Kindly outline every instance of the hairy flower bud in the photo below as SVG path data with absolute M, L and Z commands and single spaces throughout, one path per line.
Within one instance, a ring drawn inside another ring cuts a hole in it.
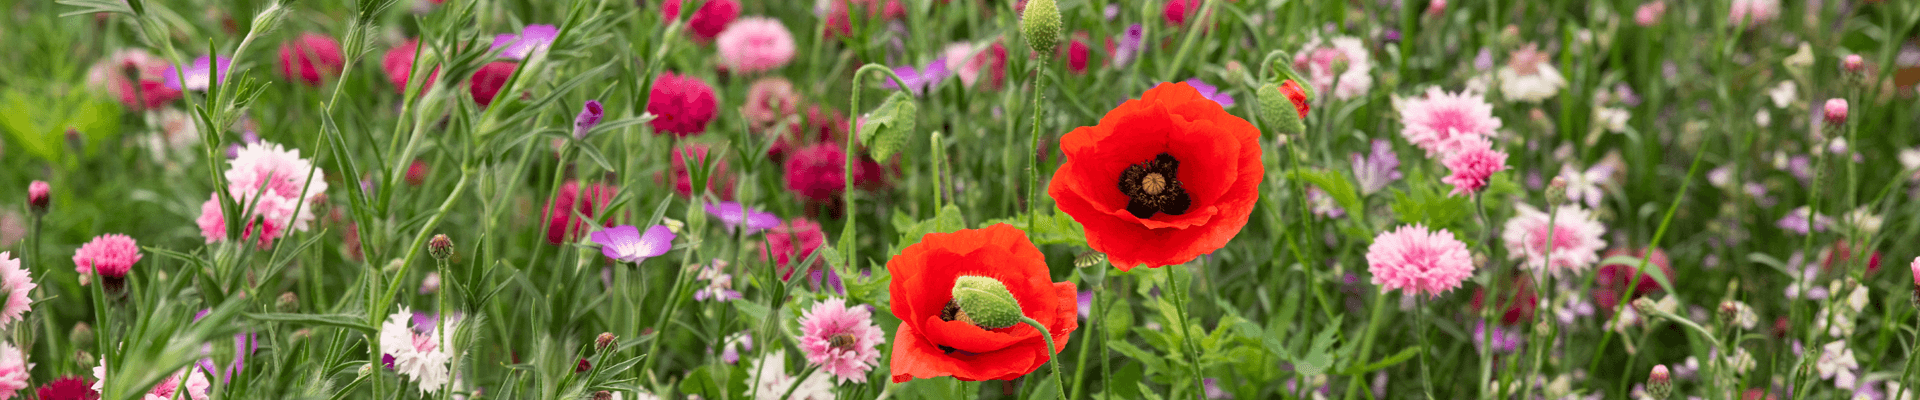
M 593 397 L 594 400 L 610 400 L 614 397 L 611 392 L 604 390 L 594 392 Z
M 589 361 L 584 358 L 580 358 L 577 363 L 575 369 L 575 373 L 583 373 L 588 371 L 592 369 L 592 365 Z
M 291 313 L 298 312 L 299 308 L 298 297 L 294 292 L 285 292 L 279 296 L 276 306 L 278 311 L 285 313 Z
M 957 308 L 954 319 L 988 329 L 997 329 L 1009 327 L 1020 323 L 1024 317 L 1023 313 L 1017 301 L 1003 283 L 992 278 L 976 276 L 962 276 L 956 279 L 952 292 L 951 308 Z
M 1646 387 L 1648 395 L 1655 399 L 1666 399 L 1671 395 L 1673 388 L 1668 368 L 1664 365 L 1656 365 L 1650 373 L 1647 382 Z
M 1858 75 L 1864 73 L 1864 61 L 1863 57 L 1857 54 L 1851 54 L 1844 57 L 1843 58 L 1841 63 L 1843 71 L 1850 75 Z
M 50 185 L 44 181 L 35 180 L 30 183 L 28 189 L 28 202 L 31 212 L 37 215 L 43 215 L 48 211 L 50 200 Z
M 1021 19 L 1021 29 L 1030 48 L 1042 57 L 1047 57 L 1052 54 L 1057 45 L 1062 27 L 1062 19 L 1055 0 L 1029 0 Z
M 78 322 L 73 327 L 69 337 L 70 342 L 77 348 L 83 349 L 92 348 L 94 343 L 94 332 L 86 322 Z
M 1557 207 L 1566 203 L 1568 199 L 1566 192 L 1568 184 L 1566 180 L 1562 177 L 1554 177 L 1545 190 L 1545 196 L 1548 202 L 1549 206 Z
M 603 351 L 615 344 L 616 336 L 609 332 L 603 332 L 596 337 L 595 344 L 596 349 Z
M 1304 133 L 1304 119 L 1310 110 L 1307 93 L 1293 80 L 1287 80 L 1279 84 L 1270 83 L 1262 86 L 1256 93 L 1262 119 L 1270 125 L 1269 129 L 1283 135 L 1292 135 Z
M 1837 126 L 1844 125 L 1848 118 L 1849 108 L 1847 100 L 1843 98 L 1834 98 L 1829 100 L 1824 104 L 1823 111 L 1824 121 L 1830 125 Z
M 428 243 L 429 254 L 437 260 L 446 260 L 454 254 L 454 246 L 450 238 L 443 234 L 437 234 L 432 237 Z

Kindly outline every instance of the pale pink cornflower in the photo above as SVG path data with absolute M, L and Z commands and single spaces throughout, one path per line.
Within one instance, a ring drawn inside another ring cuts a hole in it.
M 1443 182 L 1454 186 L 1453 194 L 1475 194 L 1486 187 L 1492 174 L 1507 169 L 1506 160 L 1509 155 L 1491 148 L 1491 143 L 1481 136 L 1465 136 L 1454 140 L 1457 148 L 1447 155 L 1443 163 L 1450 171 L 1450 175 L 1442 178 Z
M 1466 245 L 1458 240 L 1447 230 L 1430 231 L 1419 223 L 1380 234 L 1369 247 L 1366 256 L 1373 284 L 1382 286 L 1382 290 L 1401 290 L 1407 294 L 1423 294 L 1437 296 L 1458 287 L 1462 281 L 1471 276 L 1475 267 Z
M 728 69 L 737 73 L 754 73 L 776 69 L 787 65 L 793 58 L 796 52 L 795 42 L 789 30 L 777 19 L 762 17 L 750 17 L 736 20 L 716 37 L 716 48 L 721 56 L 722 64 Z
M 24 353 L 11 343 L 0 343 L 0 400 L 11 399 L 17 397 L 25 398 L 27 390 L 31 388 L 29 381 L 31 365 L 26 362 Z
M 1651 26 L 1657 24 L 1663 18 L 1666 11 L 1666 5 L 1664 0 L 1657 0 L 1640 5 L 1635 12 L 1635 23 L 1640 26 L 1645 27 Z
M 1319 93 L 1331 93 L 1333 98 L 1345 100 L 1364 95 L 1370 90 L 1373 83 L 1371 73 L 1373 66 L 1370 56 L 1363 41 L 1352 37 L 1336 37 L 1322 40 L 1318 37 L 1307 40 L 1308 45 L 1296 54 L 1294 61 L 1296 69 L 1305 71 L 1315 91 Z
M 881 353 L 876 347 L 885 341 L 885 333 L 873 323 L 870 310 L 864 306 L 848 307 L 843 299 L 835 297 L 818 303 L 803 315 L 800 321 L 802 328 L 800 345 L 809 363 L 818 365 L 839 380 L 860 383 L 867 382 L 866 373 L 876 366 Z
M 21 320 L 26 312 L 30 311 L 32 300 L 29 295 L 38 285 L 32 281 L 30 272 L 20 267 L 20 260 L 12 258 L 9 252 L 0 252 L 0 291 L 4 291 L 6 296 L 4 304 L 0 304 L 0 328 L 12 323 Z
M 1444 152 L 1449 144 L 1456 138 L 1470 136 L 1493 136 L 1503 125 L 1502 120 L 1493 115 L 1493 108 L 1481 94 L 1470 91 L 1448 93 L 1437 87 L 1430 87 L 1424 96 L 1404 99 L 1398 107 L 1404 126 L 1401 133 L 1410 142 L 1425 150 L 1429 156 Z
M 1772 21 L 1778 17 L 1781 5 L 1779 0 L 1733 0 L 1729 10 L 1728 21 L 1729 25 L 1756 25 Z
M 72 258 L 76 266 L 76 272 L 83 276 L 89 275 L 97 270 L 101 276 L 111 279 L 124 278 L 134 264 L 141 260 L 142 256 L 135 240 L 128 236 L 120 234 L 105 234 L 97 237 L 80 247 Z
M 1540 51 L 1536 43 L 1529 43 L 1511 53 L 1508 64 L 1495 71 L 1496 79 L 1499 83 L 1501 93 L 1506 99 L 1529 103 L 1537 103 L 1557 95 L 1559 91 L 1567 85 L 1565 78 L 1550 61 L 1550 55 Z
M 323 175 L 309 160 L 301 158 L 298 149 L 286 149 L 277 144 L 262 141 L 250 144 L 236 151 L 224 175 L 228 182 L 228 191 L 234 204 L 248 214 L 241 238 L 255 240 L 263 247 L 271 245 L 272 241 L 284 235 L 289 230 L 306 231 L 314 217 L 312 203 L 320 200 L 328 187 Z M 207 243 L 225 240 L 227 235 L 225 218 L 218 195 L 214 193 L 202 206 L 202 214 L 195 220 Z
M 383 357 L 383 362 L 397 373 L 416 381 L 418 390 L 423 393 L 434 393 L 449 383 L 452 378 L 448 365 L 453 356 L 448 352 L 451 338 L 436 327 L 428 334 L 416 334 L 410 325 L 413 321 L 413 315 L 407 307 L 402 306 L 382 324 L 379 333 L 379 344 Z M 450 331 L 454 329 L 454 322 L 447 322 L 446 327 Z
M 1605 227 L 1593 219 L 1589 211 L 1576 205 L 1561 205 L 1551 215 L 1526 204 L 1517 204 L 1516 208 L 1517 214 L 1506 222 L 1502 235 L 1510 259 L 1525 259 L 1524 267 L 1557 276 L 1567 273 L 1577 273 L 1593 266 L 1599 259 L 1599 251 L 1605 248 Z M 1547 254 L 1549 247 L 1549 236 L 1551 236 L 1551 255 Z

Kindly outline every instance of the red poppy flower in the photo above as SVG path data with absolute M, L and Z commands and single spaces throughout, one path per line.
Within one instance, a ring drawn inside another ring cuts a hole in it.
M 279 71 L 282 76 L 309 86 L 319 86 L 326 77 L 337 76 L 342 70 L 344 63 L 338 42 L 327 36 L 314 33 L 302 33 L 294 40 L 282 45 L 279 51 Z
M 1054 352 L 1065 348 L 1072 331 L 1077 328 L 1077 294 L 1071 282 L 1052 282 L 1044 257 L 1021 231 L 1003 223 L 982 229 L 928 234 L 886 264 L 893 279 L 890 285 L 890 311 L 903 322 L 896 329 L 890 367 L 894 382 L 949 376 L 966 381 L 1014 379 L 1035 371 L 1048 361 Z M 999 329 L 986 329 L 967 322 L 950 309 L 952 288 L 961 276 L 991 277 L 1003 283 L 1025 315 L 1047 326 L 1057 348 L 1050 352 L 1037 329 L 1021 324 Z
M 1062 210 L 1085 226 L 1089 247 L 1107 254 L 1112 264 L 1124 271 L 1143 264 L 1153 267 L 1180 264 L 1223 247 L 1243 228 L 1259 195 L 1258 188 L 1264 176 L 1258 130 L 1242 118 L 1235 117 L 1185 83 L 1165 83 L 1146 92 L 1141 99 L 1127 101 L 1106 114 L 1097 126 L 1076 128 L 1060 140 L 1066 159 L 1050 182 L 1048 192 Z

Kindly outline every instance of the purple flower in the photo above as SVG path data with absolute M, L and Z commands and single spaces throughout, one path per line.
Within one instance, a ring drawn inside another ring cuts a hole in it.
M 1400 164 L 1389 140 L 1375 139 L 1372 143 L 1371 155 L 1365 156 L 1359 153 L 1351 153 L 1350 158 L 1354 174 L 1364 196 L 1380 191 L 1393 182 L 1402 178 L 1401 172 L 1397 169 Z
M 643 236 L 636 226 L 622 225 L 589 234 L 592 241 L 601 245 L 602 254 L 613 259 L 638 264 L 648 258 L 665 254 L 671 247 L 671 242 L 676 236 L 666 225 L 651 226 Z
M 1493 66 L 1493 59 L 1491 51 L 1486 48 L 1482 48 L 1476 55 L 1474 59 L 1475 70 L 1484 71 L 1490 70 Z
M 1194 78 L 1184 81 L 1189 84 L 1204 97 L 1219 104 L 1224 108 L 1231 107 L 1235 104 L 1235 100 L 1230 96 L 1220 91 L 1217 87 L 1206 83 L 1198 78 Z
M 1220 388 L 1216 378 L 1205 378 L 1203 381 L 1203 390 L 1205 398 L 1209 400 L 1218 400 L 1233 399 L 1233 395 Z
M 196 59 L 182 71 L 178 66 L 170 66 L 164 74 L 165 86 L 177 90 L 204 90 L 209 87 L 214 63 L 218 65 L 218 76 L 223 82 L 229 74 L 230 59 L 218 56 L 217 61 L 204 56 Z M 184 74 L 184 85 L 182 80 Z
M 1090 318 L 1092 309 L 1093 291 L 1080 291 L 1077 296 L 1078 312 L 1080 319 L 1086 319 Z
M 1142 25 L 1137 23 L 1130 26 L 1117 42 L 1112 57 L 1112 65 L 1116 68 L 1127 66 L 1134 59 L 1143 48 L 1142 44 L 1144 39 L 1144 29 Z
M 710 301 L 725 302 L 743 298 L 742 294 L 732 288 L 732 276 L 726 273 L 727 263 L 723 260 L 716 259 L 707 265 L 697 267 L 697 278 L 705 283 L 704 287 L 697 289 L 694 296 L 697 301 Z
M 1803 236 L 1809 234 L 1809 228 L 1813 231 L 1826 231 L 1833 223 L 1832 218 L 1822 215 L 1814 215 L 1809 208 L 1804 206 L 1793 210 L 1776 222 L 1777 226 L 1785 230 Z
M 1103 11 L 1103 15 L 1106 20 L 1111 21 L 1117 18 L 1121 12 L 1121 8 L 1119 4 L 1115 3 L 1116 4 L 1108 4 Z
M 721 220 L 730 232 L 744 224 L 748 230 L 744 233 L 751 234 L 778 226 L 783 221 L 773 214 L 750 208 L 735 202 L 706 203 L 707 213 Z
M 722 347 L 721 359 L 729 364 L 734 364 L 738 363 L 741 353 L 753 351 L 754 345 L 753 336 L 749 333 L 743 331 L 726 337 Z
M 584 103 L 581 111 L 576 117 L 574 124 L 574 137 L 577 139 L 585 139 L 587 132 L 600 123 L 604 114 L 602 104 L 596 100 L 589 100 Z
M 554 25 L 527 25 L 520 34 L 500 34 L 496 36 L 491 46 L 491 50 L 499 52 L 499 57 L 509 59 L 524 59 L 536 52 L 549 48 L 557 36 L 558 30 Z
M 1493 326 L 1492 337 L 1494 345 L 1493 351 L 1497 353 L 1513 353 L 1524 342 L 1524 338 L 1520 332 L 1504 329 L 1498 326 Z M 1476 323 L 1472 338 L 1477 349 L 1485 347 L 1487 326 L 1484 320 Z
M 902 65 L 893 68 L 894 73 L 904 81 L 909 91 L 917 96 L 922 95 L 928 90 L 936 86 L 953 73 L 947 67 L 946 58 L 936 58 L 924 67 L 916 68 L 911 65 Z M 891 79 L 883 80 L 882 87 L 889 89 L 896 89 L 900 87 Z

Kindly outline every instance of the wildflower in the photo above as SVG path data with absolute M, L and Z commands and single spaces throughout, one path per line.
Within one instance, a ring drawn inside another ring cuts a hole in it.
M 1846 99 L 1842 98 L 1832 98 L 1825 102 L 1823 108 L 1823 114 L 1824 120 L 1827 124 L 1837 126 L 1844 125 L 1848 118 L 1848 103 Z
M 662 255 L 672 248 L 671 243 L 677 236 L 664 225 L 650 226 L 643 235 L 638 228 L 631 225 L 622 225 L 591 233 L 589 238 L 594 242 L 600 244 L 603 255 L 615 260 L 638 264 L 651 257 Z
M 1525 342 L 1525 338 L 1521 332 L 1496 326 L 1492 327 L 1493 352 L 1501 354 L 1509 354 L 1514 352 Z M 1474 330 L 1471 335 L 1476 349 L 1485 349 L 1487 345 L 1488 327 L 1485 321 L 1477 321 Z
M 706 282 L 706 286 L 695 289 L 694 298 L 699 301 L 710 301 L 725 302 L 739 299 L 743 297 L 741 293 L 732 289 L 732 276 L 725 272 L 728 264 L 722 260 L 716 259 L 705 266 L 694 266 L 697 271 L 696 279 Z
M 585 233 L 590 221 L 574 219 L 576 212 L 590 219 L 596 217 L 604 208 L 608 207 L 615 193 L 618 189 L 612 186 L 601 184 L 582 185 L 579 181 L 568 181 L 560 187 L 554 199 L 549 202 L 545 210 L 548 222 L 547 237 L 549 244 L 561 244 L 576 240 Z
M 1610 307 L 1619 304 L 1623 296 L 1629 300 L 1639 298 L 1662 288 L 1651 273 L 1643 274 L 1637 271 L 1642 266 L 1639 261 L 1625 263 L 1612 263 L 1600 266 L 1596 273 L 1590 296 L 1595 303 Z M 1632 251 L 1625 248 L 1615 248 L 1604 252 L 1603 259 L 1621 256 L 1637 257 L 1646 261 L 1649 268 L 1658 268 L 1670 282 L 1676 279 L 1675 273 L 1668 255 L 1659 249 Z
M 449 366 L 452 356 L 448 350 L 452 343 L 448 336 L 431 324 L 419 328 L 432 330 L 427 334 L 417 334 L 409 325 L 413 314 L 403 305 L 382 324 L 379 334 L 379 346 L 388 367 L 418 383 L 418 390 L 423 393 L 434 393 L 451 381 Z M 454 323 L 448 322 L 446 327 L 453 331 Z
M 1177 26 L 1184 25 L 1198 9 L 1202 0 L 1169 0 L 1165 5 L 1163 9 L 1163 17 L 1167 24 Z
M 1075 74 L 1082 74 L 1086 72 L 1088 66 L 1089 48 L 1082 38 L 1077 37 L 1070 40 L 1066 50 L 1067 67 L 1069 72 Z M 1078 34 L 1075 36 L 1084 36 L 1084 34 Z
M 1864 73 L 1865 68 L 1863 56 L 1856 54 L 1850 54 L 1843 57 L 1841 64 L 1843 71 L 1849 74 L 1858 75 Z
M 30 211 L 36 215 L 44 215 L 50 207 L 50 186 L 46 181 L 34 180 L 28 186 L 28 203 Z
M 20 260 L 12 258 L 9 252 L 0 252 L 0 292 L 4 292 L 6 297 L 5 302 L 0 305 L 0 328 L 8 325 L 15 321 L 22 320 L 25 313 L 31 310 L 32 300 L 29 295 L 38 285 L 32 281 L 31 274 L 26 270 L 22 268 Z M 133 253 L 135 262 L 139 257 L 137 250 Z M 102 268 L 108 267 L 102 263 Z M 121 276 L 126 272 L 122 271 Z
M 1548 214 L 1525 204 L 1517 204 L 1516 209 L 1517 215 L 1507 221 L 1502 234 L 1510 258 L 1516 259 L 1525 258 L 1527 268 L 1557 276 L 1568 273 L 1577 273 L 1589 267 L 1598 260 L 1598 252 L 1606 245 L 1601 236 L 1605 233 L 1605 227 L 1593 220 L 1590 212 L 1577 206 L 1567 205 L 1556 207 L 1551 218 Z
M 519 60 L 528 58 L 539 52 L 547 50 L 557 38 L 559 31 L 554 25 L 535 24 L 525 26 L 519 34 L 499 34 L 495 36 L 491 44 L 490 51 L 497 52 L 498 57 L 506 59 Z
M 982 79 L 982 73 L 986 74 L 987 89 L 997 89 L 1004 84 L 1007 54 L 1004 45 L 998 42 L 982 46 L 964 42 L 958 42 L 949 45 L 944 49 L 942 58 L 946 60 L 946 69 L 955 73 L 965 87 L 971 88 Z
M 1773 88 L 1768 90 L 1768 95 L 1774 105 L 1778 108 L 1788 108 L 1797 98 L 1797 87 L 1793 80 L 1785 80 Z
M 383 71 L 394 86 L 396 93 L 405 93 L 416 59 L 416 53 L 419 49 L 417 40 L 410 39 L 397 46 L 390 49 L 383 55 L 381 67 Z M 429 74 L 428 78 L 420 86 L 420 92 L 425 93 L 427 89 L 431 87 L 437 77 L 438 70 L 436 66 Z
M 786 188 L 804 200 L 817 201 L 831 201 L 839 198 L 846 188 L 845 162 L 846 156 L 845 150 L 836 143 L 822 142 L 797 151 L 784 162 Z
M 740 12 L 741 6 L 737 0 L 708 0 L 688 19 L 689 32 L 701 40 L 712 40 L 719 36 L 734 23 Z
M 1307 46 L 1297 53 L 1294 60 L 1295 68 L 1306 72 L 1316 93 L 1343 100 L 1351 99 L 1367 94 L 1373 83 L 1371 73 L 1373 66 L 1370 55 L 1362 42 L 1356 38 L 1343 36 L 1328 39 L 1310 38 Z
M 836 398 L 834 387 L 827 374 L 809 374 L 804 380 L 786 373 L 785 367 L 784 350 L 769 351 L 762 359 L 752 363 L 750 375 L 752 386 L 749 390 L 753 395 L 754 400 L 832 400 Z
M 1793 210 L 1776 222 L 1776 226 L 1799 235 L 1806 235 L 1812 232 L 1822 232 L 1828 230 L 1830 226 L 1834 225 L 1834 221 L 1829 217 L 1822 215 L 1814 215 L 1806 205 Z
M 1398 103 L 1399 113 L 1404 124 L 1401 134 L 1410 142 L 1426 151 L 1429 156 L 1446 153 L 1455 146 L 1458 139 L 1466 137 L 1493 136 L 1502 126 L 1502 120 L 1492 115 L 1493 107 L 1479 94 L 1471 92 L 1447 93 L 1436 87 L 1430 87 L 1424 96 L 1409 98 Z
M 87 82 L 92 88 L 109 92 L 130 110 L 141 111 L 155 109 L 182 96 L 180 90 L 167 87 L 164 83 L 172 63 L 139 49 L 122 49 L 91 67 L 88 72 Z
M 87 276 L 97 272 L 104 278 L 110 281 L 123 280 L 134 264 L 141 260 L 142 256 L 135 240 L 123 234 L 108 234 L 98 236 L 78 249 L 73 257 L 77 273 L 83 276 Z
M 1453 237 L 1451 232 L 1444 230 L 1431 231 L 1418 223 L 1381 234 L 1374 239 L 1366 254 L 1373 284 L 1382 286 L 1382 290 L 1400 290 L 1407 294 L 1424 294 L 1434 297 L 1458 287 L 1462 281 L 1471 276 L 1475 266 L 1466 245 Z
M 29 370 L 32 366 L 26 363 L 26 354 L 10 343 L 0 343 L 0 399 L 7 399 L 17 397 L 26 398 L 24 391 L 32 387 L 29 382 Z
M 1108 39 L 1108 46 L 1111 57 L 1111 66 L 1118 68 L 1124 67 L 1131 63 L 1139 54 L 1144 49 L 1143 45 L 1144 37 L 1144 27 L 1138 23 L 1130 25 L 1119 37 L 1117 41 L 1113 39 Z
M 711 149 L 705 144 L 685 144 L 675 148 L 671 153 L 670 161 L 674 178 L 674 192 L 684 198 L 693 198 L 692 169 L 706 162 Z M 725 161 L 716 157 L 706 179 L 706 190 L 722 200 L 731 199 L 733 195 L 734 178 L 728 169 Z M 687 159 L 692 159 L 691 164 Z
M 784 78 L 776 77 L 767 77 L 755 81 L 748 90 L 746 102 L 742 107 L 742 113 L 750 124 L 756 128 L 767 128 L 787 117 L 795 115 L 800 100 L 794 89 L 793 84 Z
M 1506 163 L 1507 153 L 1491 149 L 1491 143 L 1479 136 L 1465 136 L 1455 140 L 1455 151 L 1448 155 L 1442 163 L 1450 170 L 1451 174 L 1443 178 L 1443 182 L 1454 186 L 1453 194 L 1475 194 L 1486 187 L 1492 174 L 1507 169 Z
M 319 86 L 325 78 L 340 75 L 344 62 L 338 42 L 332 38 L 321 34 L 308 32 L 298 35 L 294 40 L 282 45 L 279 50 L 279 71 L 282 76 L 309 86 Z
M 717 218 L 724 224 L 728 230 L 732 231 L 744 226 L 748 235 L 764 230 L 773 228 L 781 224 L 781 220 L 774 214 L 747 207 L 739 203 L 731 202 L 710 203 L 705 204 L 705 209 L 708 214 Z
M 1183 81 L 1199 92 L 1201 96 L 1218 104 L 1223 108 L 1232 107 L 1235 103 L 1233 97 L 1222 92 L 1217 88 L 1204 82 L 1198 78 L 1194 78 Z
M 890 309 L 901 322 L 895 333 L 891 369 L 894 382 L 949 376 L 966 381 L 1014 379 L 1033 372 L 1065 346 L 1077 324 L 1076 290 L 1071 282 L 1052 282 L 1043 256 L 1021 231 L 1003 223 L 983 228 L 928 234 L 887 262 L 889 275 L 900 278 L 890 282 Z M 995 281 L 1018 302 L 1018 313 L 1046 325 L 1048 332 L 1043 333 L 1024 325 L 990 330 L 971 323 L 969 315 L 987 310 L 956 305 L 952 290 L 961 279 Z M 1050 335 L 1056 347 L 1050 349 L 1040 335 Z
M 515 63 L 501 61 L 488 63 L 476 70 L 469 80 L 469 93 L 474 102 L 482 106 L 490 105 L 507 82 L 517 67 Z
M 811 258 L 812 254 L 825 244 L 825 235 L 817 222 L 803 218 L 795 218 L 774 228 L 767 235 L 761 254 L 763 260 L 769 259 L 773 260 L 781 274 L 781 280 L 790 279 L 798 264 Z M 810 269 L 825 260 L 816 260 L 815 264 L 805 267 Z
M 1565 179 L 1566 183 L 1567 198 L 1571 200 L 1580 201 L 1589 208 L 1598 208 L 1604 198 L 1604 192 L 1601 184 L 1611 178 L 1614 169 L 1603 165 L 1595 165 L 1583 171 L 1578 170 L 1569 164 L 1562 167 L 1559 177 Z
M 1656 399 L 1665 399 L 1672 393 L 1673 387 L 1669 369 L 1664 365 L 1655 365 L 1649 374 L 1647 382 L 1647 392 Z
M 1402 178 L 1402 174 L 1398 169 L 1400 162 L 1395 154 L 1389 141 L 1382 139 L 1374 139 L 1371 143 L 1371 153 L 1364 156 L 1360 153 L 1350 153 L 1350 160 L 1356 180 L 1358 186 L 1363 195 L 1370 195 L 1384 189 L 1393 182 Z
M 1631 117 L 1631 113 L 1626 109 L 1614 107 L 1600 107 L 1595 109 L 1595 115 L 1594 120 L 1608 132 L 1618 133 L 1622 133 L 1626 132 L 1628 123 Z
M 1842 215 L 1839 225 L 1856 231 L 1865 235 L 1870 236 L 1878 232 L 1883 224 L 1883 218 L 1877 214 L 1873 213 L 1870 207 L 1862 206 Z
M 697 78 L 666 72 L 657 78 L 651 90 L 647 111 L 657 117 L 648 123 L 658 133 L 671 133 L 681 137 L 693 136 L 704 132 L 708 123 L 716 116 L 717 100 L 712 88 L 705 82 Z
M 1510 55 L 1509 64 L 1496 71 L 1496 76 L 1501 85 L 1500 90 L 1509 99 L 1530 103 L 1536 103 L 1554 96 L 1567 84 L 1564 78 L 1549 60 L 1549 56 L 1539 51 L 1537 44 L 1530 43 Z
M 1308 200 L 1312 207 L 1312 212 L 1316 215 L 1328 218 L 1342 218 L 1345 214 L 1345 210 L 1341 208 L 1334 199 L 1323 190 L 1316 186 L 1308 186 L 1306 190 L 1307 194 Z
M 1666 5 L 1664 0 L 1657 0 L 1644 3 L 1637 8 L 1635 12 L 1635 23 L 1640 26 L 1645 27 L 1649 27 L 1660 22 L 1666 11 Z
M 796 54 L 795 42 L 789 30 L 777 19 L 762 17 L 748 17 L 735 22 L 719 33 L 716 42 L 716 48 L 721 57 L 721 64 L 731 71 L 742 73 L 755 73 L 773 70 L 786 66 Z
M 77 376 L 63 376 L 36 388 L 36 398 L 42 400 L 99 400 L 99 394 L 84 379 Z
M 1742 302 L 1734 300 L 1730 300 L 1721 303 L 1721 312 L 1725 319 L 1734 326 L 1749 330 L 1756 328 L 1759 321 L 1759 317 L 1752 307 Z
M 843 382 L 866 383 L 866 373 L 875 367 L 880 357 L 878 346 L 885 341 L 885 334 L 872 320 L 869 308 L 864 306 L 848 307 L 843 299 L 836 297 L 818 303 L 804 314 L 800 320 L 802 332 L 799 339 L 800 347 L 811 364 L 819 365 L 821 369 Z
M 740 353 L 753 351 L 754 341 L 750 332 L 743 331 L 728 335 L 723 339 L 721 359 L 729 364 L 735 364 L 739 361 Z
M 252 238 L 262 247 L 266 247 L 289 230 L 306 231 L 314 217 L 311 204 L 320 201 L 328 187 L 322 172 L 314 167 L 310 160 L 302 159 L 297 149 L 288 150 L 277 144 L 263 141 L 245 146 L 237 151 L 223 175 L 227 180 L 230 200 L 246 214 L 242 238 Z M 220 199 L 215 192 L 202 206 L 201 213 L 196 222 L 208 244 L 227 239 L 227 226 Z
M 908 91 L 916 96 L 920 96 L 953 74 L 949 69 L 947 59 L 939 58 L 930 62 L 925 66 L 918 69 L 911 65 L 894 66 L 893 70 L 907 86 Z M 899 88 L 899 84 L 890 78 L 882 81 L 882 88 L 893 89 Z
M 604 115 L 604 110 L 602 104 L 596 100 L 588 100 L 583 105 L 581 111 L 575 118 L 573 136 L 577 139 L 585 139 L 589 131 L 600 123 Z
M 1856 372 L 1860 367 L 1845 340 L 1837 340 L 1823 346 L 1821 354 L 1814 365 L 1822 379 L 1832 379 L 1836 387 L 1850 390 L 1854 389 L 1857 377 Z
M 1728 25 L 1747 26 L 1762 24 L 1776 19 L 1780 11 L 1780 0 L 1733 0 L 1730 6 L 1728 18 Z

